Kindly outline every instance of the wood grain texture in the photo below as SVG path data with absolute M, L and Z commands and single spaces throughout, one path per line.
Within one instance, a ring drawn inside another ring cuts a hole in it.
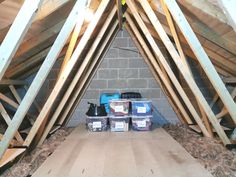
M 181 177 L 211 177 L 211 174 L 208 172 L 192 157 L 174 139 L 161 128 L 157 128 L 150 132 L 127 132 L 113 133 L 111 132 L 91 133 L 87 131 L 84 125 L 79 125 L 68 137 L 42 165 L 33 175 L 33 177 L 66 177 L 78 176 L 83 177 L 95 176 L 98 177 L 135 177 L 139 176 L 146 177 L 174 177 L 172 176 Z

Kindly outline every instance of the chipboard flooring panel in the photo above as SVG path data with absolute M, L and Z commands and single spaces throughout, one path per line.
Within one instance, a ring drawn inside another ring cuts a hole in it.
M 205 169 L 178 143 L 162 128 L 156 128 L 152 131 L 148 132 L 136 132 L 132 131 L 128 132 L 88 132 L 83 124 L 78 126 L 41 166 L 33 175 L 33 177 L 113 177 L 212 177 L 212 175 Z

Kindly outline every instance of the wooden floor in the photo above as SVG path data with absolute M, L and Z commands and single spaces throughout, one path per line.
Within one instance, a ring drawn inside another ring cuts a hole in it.
M 212 177 L 210 173 L 207 171 L 192 157 L 168 134 L 161 128 L 157 128 L 150 132 L 129 132 L 111 133 L 113 132 L 93 133 L 87 132 L 84 126 L 78 126 L 71 134 L 42 165 L 35 173 L 32 177 L 113 177 Z

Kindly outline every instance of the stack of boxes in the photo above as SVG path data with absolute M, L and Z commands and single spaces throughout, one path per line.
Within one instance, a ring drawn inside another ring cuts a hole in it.
M 147 131 L 151 130 L 153 117 L 152 114 L 152 103 L 150 100 L 140 99 L 121 99 L 119 98 L 119 94 L 114 94 L 112 95 L 102 95 L 101 98 L 100 103 L 105 105 L 108 116 L 87 116 L 87 126 L 90 131 L 105 131 L 108 129 L 108 125 L 110 125 L 110 130 L 113 132 L 120 132 L 129 131 L 130 124 L 132 125 L 132 129 L 136 131 Z
M 131 116 L 132 122 L 132 128 L 133 130 L 142 131 L 146 131 L 151 130 L 152 122 L 152 117 L 153 119 L 152 112 L 152 102 L 148 100 L 133 100 L 131 101 L 132 109 L 131 107 L 132 112 Z
M 118 131 L 128 131 L 129 129 L 129 124 L 130 120 L 129 113 L 129 100 L 125 99 L 122 99 L 118 100 L 110 100 L 109 103 L 110 112 L 109 117 L 110 127 L 111 131 L 117 132 Z

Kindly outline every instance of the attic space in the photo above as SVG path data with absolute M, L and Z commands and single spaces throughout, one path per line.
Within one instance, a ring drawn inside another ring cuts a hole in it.
M 236 65 L 236 1 L 218 0 L 55 0 L 12 0 L 0 0 L 0 176 L 5 177 L 43 177 L 71 177 L 75 176 L 88 177 L 174 177 L 236 177 Z

